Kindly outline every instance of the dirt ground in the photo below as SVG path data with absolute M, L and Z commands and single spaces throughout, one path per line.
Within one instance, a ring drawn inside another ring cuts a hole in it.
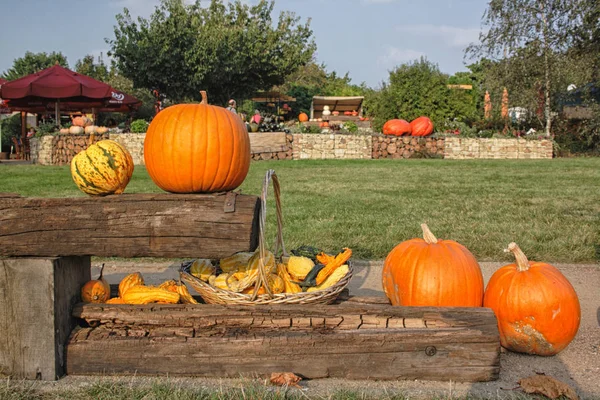
M 326 396 L 340 390 L 350 390 L 369 393 L 371 395 L 401 393 L 410 398 L 453 397 L 469 396 L 483 398 L 509 398 L 519 396 L 517 380 L 539 373 L 549 375 L 574 387 L 581 398 L 600 398 L 600 265 L 585 265 L 555 264 L 570 281 L 578 293 L 582 310 L 581 326 L 575 339 L 562 353 L 552 357 L 541 357 L 524 355 L 503 351 L 501 355 L 501 366 L 500 379 L 492 382 L 478 383 L 460 383 L 444 381 L 354 381 L 335 379 L 322 379 L 303 382 L 304 392 L 309 396 Z M 130 272 L 141 271 L 149 284 L 178 277 L 177 266 L 170 263 L 118 263 L 107 261 L 105 270 L 105 274 L 110 283 L 118 283 L 123 276 Z M 351 295 L 364 296 L 383 296 L 381 285 L 382 261 L 354 261 L 355 273 L 349 286 Z M 238 379 L 168 378 L 173 382 L 186 385 L 208 387 L 215 386 L 240 387 L 242 381 Z M 71 376 L 47 385 L 54 387 L 64 385 L 73 386 L 89 385 L 91 378 Z M 481 265 L 486 284 L 493 272 L 504 264 L 487 262 Z M 124 381 L 130 384 L 134 379 L 143 385 L 149 379 L 140 377 L 128 378 L 103 378 Z M 94 267 L 93 274 L 97 277 L 98 269 Z

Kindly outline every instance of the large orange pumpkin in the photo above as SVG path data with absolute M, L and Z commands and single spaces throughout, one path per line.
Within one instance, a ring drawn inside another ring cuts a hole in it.
M 511 243 L 507 248 L 516 256 L 516 264 L 506 265 L 495 272 L 488 283 L 484 298 L 484 306 L 493 309 L 497 317 L 501 343 L 503 347 L 513 351 L 544 356 L 551 356 L 563 350 L 574 338 L 579 328 L 581 313 L 578 297 L 573 287 L 564 275 L 552 265 L 541 262 L 529 261 L 517 244 Z
M 388 135 L 400 136 L 405 135 L 411 135 L 411 128 L 410 124 L 406 121 L 401 119 L 393 119 L 386 122 L 383 126 L 383 134 Z
M 481 307 L 483 299 L 484 288 L 483 279 L 480 267 L 476 259 L 466 247 L 452 240 L 438 240 L 431 232 L 426 224 L 421 224 L 424 239 L 416 238 L 405 241 L 396 246 L 388 255 L 384 262 L 383 273 L 383 290 L 393 305 L 408 306 L 448 306 Z
M 305 113 L 300 113 L 298 117 L 298 120 L 301 122 L 307 122 L 309 119 L 307 114 Z
M 427 116 L 422 116 L 417 118 L 410 123 L 411 129 L 411 136 L 427 136 L 433 134 L 434 126 L 432 122 Z
M 144 145 L 144 157 L 147 170 L 153 181 L 164 190 L 176 193 L 208 193 L 233 190 L 241 184 L 248 173 L 251 157 L 249 136 L 245 125 L 239 117 L 225 108 L 207 104 L 206 92 L 202 92 L 202 100 L 201 104 L 181 104 L 168 107 L 156 115 L 147 130 Z

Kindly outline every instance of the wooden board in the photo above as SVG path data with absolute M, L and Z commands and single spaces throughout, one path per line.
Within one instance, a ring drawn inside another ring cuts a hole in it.
M 288 144 L 285 132 L 249 132 L 249 134 L 251 145 L 251 154 L 262 153 L 270 153 L 288 151 Z
M 77 305 L 72 314 L 95 327 L 82 327 L 74 331 L 67 346 L 67 374 L 113 374 L 172 375 L 218 377 L 268 375 L 272 372 L 292 372 L 310 378 L 334 377 L 352 379 L 416 379 L 470 381 L 486 381 L 498 378 L 500 344 L 495 316 L 489 308 L 470 308 L 393 307 L 389 305 L 355 301 L 346 301 L 333 305 L 220 306 L 216 305 Z
M 236 194 L 234 212 L 225 212 L 227 196 L 220 194 L 205 195 L 197 194 L 125 194 L 98 198 L 23 198 L 5 195 L 0 198 L 0 256 L 59 256 L 90 255 L 106 257 L 176 257 L 221 258 L 239 251 L 252 251 L 258 246 L 258 224 L 259 198 L 254 196 Z
M 65 370 L 64 353 L 64 345 L 75 324 L 71 314 L 72 306 L 79 301 L 78 294 L 82 285 L 90 279 L 90 257 L 64 257 L 47 259 L 38 258 L 0 259 L 0 374 L 11 376 L 18 379 L 30 379 L 53 380 L 63 375 Z

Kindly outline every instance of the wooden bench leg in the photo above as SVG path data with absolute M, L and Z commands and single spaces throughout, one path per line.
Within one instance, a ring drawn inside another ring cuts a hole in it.
M 8 258 L 0 259 L 0 374 L 22 379 L 54 380 L 65 374 L 64 346 L 75 323 L 71 315 L 72 306 L 78 302 L 80 289 L 83 284 L 90 279 L 90 257 L 85 256 L 38 258 Z

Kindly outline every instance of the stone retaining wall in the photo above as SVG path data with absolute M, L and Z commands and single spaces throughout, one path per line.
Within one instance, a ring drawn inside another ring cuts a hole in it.
M 135 165 L 145 165 L 144 156 L 144 142 L 146 134 L 144 133 L 111 133 L 108 138 L 117 142 L 123 145 L 130 153 L 133 159 Z
M 370 159 L 372 151 L 372 136 L 354 135 L 328 134 L 293 134 L 293 160 L 314 159 Z
M 549 140 L 506 139 L 492 138 L 493 139 L 475 138 L 459 138 L 447 137 L 445 142 L 444 153 L 444 158 L 449 159 L 551 159 L 553 156 L 553 142 Z
M 443 158 L 444 154 L 444 138 L 435 138 L 401 137 L 385 135 L 372 135 L 372 158 L 377 159 L 394 158 L 392 159 L 407 158 Z
M 293 156 L 293 141 L 294 139 L 292 134 L 285 134 L 286 142 L 286 149 L 282 149 L 281 151 L 274 151 L 268 152 L 262 151 L 252 150 L 252 160 L 256 161 L 265 160 L 291 160 Z

